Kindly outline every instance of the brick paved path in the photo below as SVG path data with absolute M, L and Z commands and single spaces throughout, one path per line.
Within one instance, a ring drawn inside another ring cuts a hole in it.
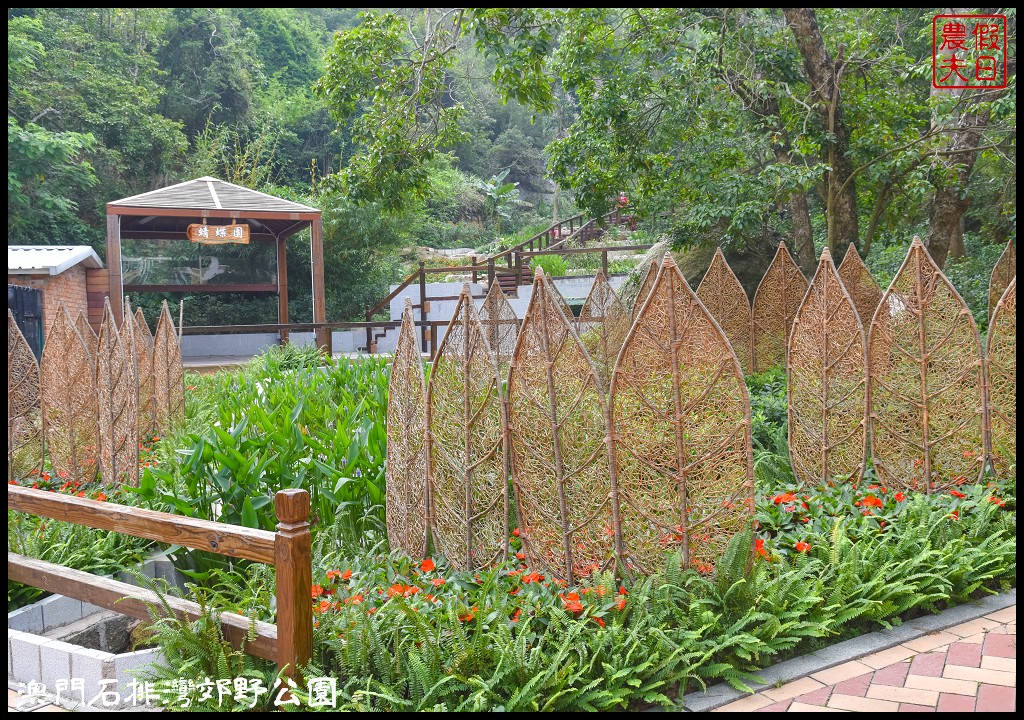
M 951 711 L 963 712 L 1016 711 L 1016 607 L 1012 606 L 988 615 L 807 676 L 778 687 L 765 690 L 720 707 L 714 711 L 801 712 L 918 712 Z

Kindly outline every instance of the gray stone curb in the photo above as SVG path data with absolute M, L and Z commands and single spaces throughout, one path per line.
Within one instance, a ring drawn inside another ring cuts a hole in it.
M 910 640 L 976 619 L 1016 604 L 1016 587 L 1007 592 L 950 608 L 935 615 L 919 617 L 892 628 L 870 633 L 772 666 L 757 674 L 762 683 L 749 683 L 756 693 L 903 643 Z M 737 690 L 724 683 L 709 688 L 703 692 L 690 693 L 684 696 L 681 710 L 691 712 L 707 712 L 751 694 Z

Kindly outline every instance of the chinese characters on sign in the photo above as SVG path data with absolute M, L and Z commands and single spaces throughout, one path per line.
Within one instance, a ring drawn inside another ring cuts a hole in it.
M 959 14 L 955 15 L 936 15 L 933 19 L 933 87 L 940 89 L 1000 89 L 1007 87 L 1007 24 L 1005 15 L 978 15 Z
M 246 224 L 218 225 L 210 225 L 205 224 L 190 224 L 187 228 L 187 237 L 191 242 L 205 244 L 224 244 L 228 243 L 239 244 L 248 244 L 250 239 L 250 227 Z

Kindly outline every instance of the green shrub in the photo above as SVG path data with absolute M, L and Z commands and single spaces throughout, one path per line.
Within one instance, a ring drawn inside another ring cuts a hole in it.
M 532 265 L 534 268 L 539 267 L 543 268 L 545 272 L 553 277 L 560 277 L 566 275 L 568 267 L 564 257 L 557 255 L 541 255 L 532 257 Z

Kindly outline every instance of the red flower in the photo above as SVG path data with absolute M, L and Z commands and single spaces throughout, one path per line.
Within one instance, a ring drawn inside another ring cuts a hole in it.
M 520 535 L 520 530 L 519 528 L 515 528 L 513 531 L 512 535 L 515 537 L 519 537 Z
M 883 501 L 872 495 L 869 495 L 864 498 L 863 503 L 864 507 L 883 507 L 884 504 Z
M 351 578 L 352 574 L 352 570 L 350 569 L 346 569 L 341 575 L 341 579 L 345 581 L 349 580 Z
M 786 503 L 795 500 L 796 498 L 795 494 L 791 492 L 788 492 L 781 495 L 778 495 L 773 498 L 773 503 L 776 504 Z
M 315 608 L 314 606 L 314 612 L 321 613 L 321 614 L 326 612 L 330 609 L 331 605 L 330 601 L 325 599 L 320 602 Z
M 313 598 L 317 598 L 324 593 L 324 588 L 320 585 L 312 585 L 311 592 Z
M 959 514 L 958 510 L 954 510 L 950 515 L 950 518 L 954 520 L 954 521 L 958 521 L 959 519 Z
M 806 552 L 811 548 L 810 544 L 802 541 L 798 541 L 795 545 L 796 550 L 801 553 Z
M 357 594 L 347 599 L 346 599 L 345 603 L 355 605 L 361 604 L 364 600 L 364 596 L 361 594 Z
M 435 564 L 431 558 L 426 558 L 421 564 L 421 570 L 424 572 L 432 572 L 435 568 Z
M 522 612 L 522 608 L 516 608 L 511 617 L 511 622 L 518 622 Z
M 525 554 L 521 552 L 517 552 L 516 554 L 516 558 L 520 560 L 526 559 L 525 558 Z
M 951 493 L 952 496 L 958 498 L 965 498 L 968 497 L 964 494 L 955 490 L 952 490 Z
M 1005 507 L 1005 502 L 1001 499 L 996 496 L 989 496 L 989 502 L 993 503 L 1000 507 Z
M 621 596 L 617 596 L 617 599 L 615 605 L 619 611 L 623 611 L 625 609 L 627 601 L 625 597 Z
M 326 575 L 328 580 L 330 581 L 337 577 L 341 577 L 341 571 L 332 569 L 327 571 Z
M 594 617 L 593 619 L 601 628 L 605 627 L 605 622 L 602 618 L 598 617 Z
M 536 572 L 531 572 L 533 573 L 526 574 L 522 576 L 522 582 L 527 584 L 532 582 L 536 582 L 538 583 L 544 580 L 544 576 Z
M 99 501 L 105 501 L 107 500 L 107 496 L 103 492 L 99 492 L 96 496 L 95 499 Z
M 561 595 L 559 596 L 566 610 L 575 614 L 583 612 L 583 607 L 580 601 L 578 593 L 570 593 L 567 595 Z
M 894 496 L 897 502 L 903 502 L 906 498 L 905 494 L 900 491 L 898 491 L 895 496 Z
M 758 554 L 765 558 L 768 558 L 768 553 L 765 549 L 764 544 L 764 540 L 758 537 L 755 541 L 755 548 Z

